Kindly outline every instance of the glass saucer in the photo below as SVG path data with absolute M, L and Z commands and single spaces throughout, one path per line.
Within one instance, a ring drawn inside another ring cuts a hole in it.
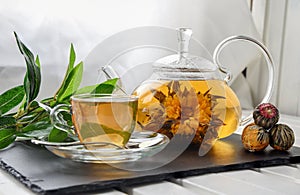
M 170 142 L 167 136 L 158 133 L 152 132 L 134 132 L 131 137 L 125 148 L 120 147 L 112 144 L 99 142 L 82 143 L 78 142 L 67 142 L 65 143 L 49 142 L 41 140 L 31 140 L 32 144 L 42 145 L 57 156 L 69 159 L 76 161 L 90 163 L 118 163 L 135 161 L 139 159 L 152 156 L 160 152 Z

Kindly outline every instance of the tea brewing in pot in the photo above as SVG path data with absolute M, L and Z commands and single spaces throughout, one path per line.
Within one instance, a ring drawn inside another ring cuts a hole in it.
M 265 47 L 257 41 L 251 38 L 243 36 L 238 36 L 230 37 L 221 42 L 215 50 L 213 57 L 214 63 L 203 57 L 190 55 L 188 51 L 192 30 L 187 28 L 180 28 L 178 31 L 178 40 L 179 50 L 177 55 L 173 56 L 172 60 L 167 63 L 162 59 L 153 63 L 153 73 L 151 77 L 135 89 L 133 93 L 139 97 L 138 107 L 137 124 L 136 126 L 138 130 L 148 130 L 158 132 L 166 135 L 171 139 L 175 137 L 189 138 L 193 144 L 204 146 L 209 146 L 205 151 L 207 152 L 217 139 L 226 137 L 230 135 L 237 129 L 240 124 L 248 121 L 250 117 L 242 119 L 241 105 L 236 95 L 227 83 L 231 78 L 230 72 L 219 63 L 218 55 L 224 46 L 233 41 L 247 41 L 255 44 L 262 50 L 266 58 L 269 70 L 269 85 L 263 102 L 269 101 L 273 83 L 273 66 L 271 56 Z

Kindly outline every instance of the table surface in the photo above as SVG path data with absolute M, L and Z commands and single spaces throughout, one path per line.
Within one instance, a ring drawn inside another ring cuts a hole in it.
M 99 193 L 93 193 L 96 194 L 115 195 L 128 194 L 141 195 L 164 194 L 164 193 L 177 195 L 186 194 L 186 195 L 193 194 L 254 194 L 300 194 L 300 164 L 289 164 L 291 165 L 267 167 L 256 169 L 251 169 L 235 171 L 231 171 L 218 173 L 212 173 L 199 176 L 188 177 L 179 179 L 173 179 L 157 183 L 147 184 L 145 185 L 131 186 L 124 189 L 112 189 Z M 10 175 L 1 169 L 0 170 L 0 194 L 3 195 L 19 194 L 26 195 L 30 195 L 35 194 Z M 294 145 L 300 147 L 300 117 L 281 115 L 280 122 L 288 124 L 292 128 L 294 129 L 296 138 Z M 239 128 L 236 133 L 241 134 L 243 128 Z

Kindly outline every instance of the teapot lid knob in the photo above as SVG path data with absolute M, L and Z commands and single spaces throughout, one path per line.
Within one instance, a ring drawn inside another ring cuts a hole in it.
M 179 46 L 178 50 L 180 58 L 181 59 L 183 57 L 187 57 L 188 55 L 189 43 L 192 36 L 192 29 L 190 28 L 179 28 L 178 30 L 177 28 L 178 35 L 177 33 Z

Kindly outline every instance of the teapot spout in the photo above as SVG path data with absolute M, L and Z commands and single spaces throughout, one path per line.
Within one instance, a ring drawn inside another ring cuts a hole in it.
M 114 70 L 112 66 L 108 65 L 106 65 L 102 67 L 101 70 L 104 74 L 107 80 L 108 79 L 112 79 L 117 78 L 118 80 L 116 85 L 116 89 L 112 92 L 114 93 L 128 95 L 124 89 L 123 88 L 122 82 L 118 73 Z

